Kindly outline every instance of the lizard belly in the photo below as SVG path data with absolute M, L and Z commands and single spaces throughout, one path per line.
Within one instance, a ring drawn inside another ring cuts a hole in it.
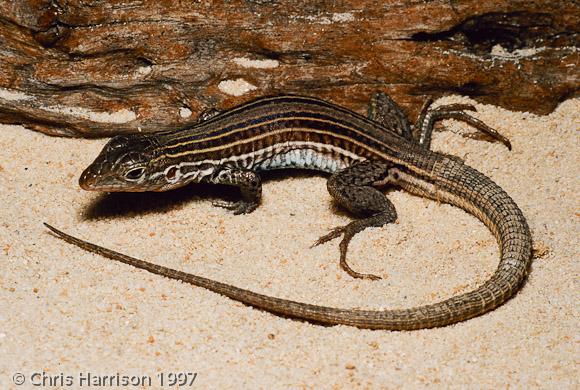
M 337 172 L 349 166 L 355 161 L 364 160 L 360 156 L 341 148 L 335 146 L 310 142 L 301 142 L 295 141 L 281 144 L 276 144 L 254 152 L 251 159 L 246 166 L 247 169 L 262 170 L 269 170 L 293 168 L 306 169 L 311 169 L 329 173 Z

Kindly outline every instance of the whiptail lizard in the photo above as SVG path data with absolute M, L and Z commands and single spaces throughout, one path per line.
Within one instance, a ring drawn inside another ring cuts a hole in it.
M 241 189 L 241 201 L 218 204 L 239 214 L 251 212 L 258 206 L 261 196 L 260 171 L 284 168 L 305 168 L 329 173 L 328 190 L 337 203 L 361 218 L 320 238 L 315 245 L 340 237 L 340 264 L 351 276 L 374 279 L 378 277 L 353 271 L 346 262 L 347 247 L 352 236 L 368 227 L 376 227 L 396 221 L 395 207 L 377 187 L 399 187 L 414 194 L 459 206 L 484 222 L 497 238 L 501 256 L 499 266 L 491 278 L 473 291 L 433 304 L 409 309 L 387 310 L 342 309 L 313 305 L 275 298 L 133 258 L 76 238 L 47 225 L 59 237 L 84 249 L 166 277 L 181 280 L 276 314 L 323 324 L 344 324 L 363 328 L 405 330 L 442 326 L 472 318 L 497 307 L 517 292 L 525 279 L 531 260 L 531 235 L 523 214 L 511 198 L 495 183 L 456 157 L 429 151 L 434 122 L 447 117 L 463 120 L 511 148 L 508 139 L 463 111 L 475 109 L 471 105 L 455 104 L 430 109 L 430 102 L 426 103 L 415 126 L 411 126 L 399 107 L 384 93 L 373 96 L 368 118 L 319 99 L 296 96 L 283 96 L 263 98 L 206 119 L 191 128 L 171 132 L 115 136 L 110 140 L 96 159 L 81 175 L 80 184 L 83 189 L 98 191 L 163 191 L 194 183 L 212 183 L 236 186 Z

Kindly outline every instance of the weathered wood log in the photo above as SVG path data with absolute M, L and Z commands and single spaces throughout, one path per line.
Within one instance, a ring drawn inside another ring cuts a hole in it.
M 217 2 L 143 0 L 139 1 L 19 0 L 0 2 L 0 122 L 21 124 L 46 133 L 73 136 L 101 136 L 124 132 L 155 131 L 179 128 L 193 124 L 197 113 L 209 107 L 226 108 L 258 96 L 282 93 L 306 94 L 322 97 L 362 113 L 372 92 L 384 89 L 413 117 L 426 97 L 458 93 L 508 108 L 548 114 L 558 102 L 577 93 L 579 85 L 579 59 L 580 5 L 568 0 L 419 1 L 403 0 L 375 1 L 269 1 L 265 0 Z

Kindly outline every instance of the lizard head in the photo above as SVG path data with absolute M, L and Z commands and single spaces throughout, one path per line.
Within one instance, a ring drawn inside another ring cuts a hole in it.
M 146 135 L 121 135 L 113 137 L 104 147 L 93 163 L 86 168 L 79 179 L 79 185 L 83 190 L 117 192 L 133 192 L 154 191 L 159 189 L 163 183 L 159 183 L 150 164 L 153 154 L 155 143 L 152 138 Z

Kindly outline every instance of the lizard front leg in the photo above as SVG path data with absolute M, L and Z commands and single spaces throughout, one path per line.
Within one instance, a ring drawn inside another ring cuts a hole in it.
M 208 181 L 214 184 L 224 184 L 239 187 L 242 199 L 234 202 L 223 201 L 213 202 L 214 206 L 225 208 L 233 211 L 235 215 L 249 213 L 256 209 L 261 199 L 262 189 L 261 178 L 255 171 L 233 168 L 223 168 Z
M 327 183 L 328 190 L 336 201 L 355 215 L 363 217 L 344 226 L 335 228 L 329 233 L 319 238 L 313 246 L 316 246 L 343 235 L 340 245 L 340 265 L 348 274 L 355 278 L 380 279 L 377 275 L 359 273 L 353 270 L 346 261 L 346 256 L 349 243 L 354 235 L 368 227 L 379 227 L 395 221 L 397 217 L 395 207 L 387 197 L 373 186 L 380 182 L 384 182 L 388 175 L 389 164 L 383 162 L 363 161 L 341 171 L 331 176 Z

